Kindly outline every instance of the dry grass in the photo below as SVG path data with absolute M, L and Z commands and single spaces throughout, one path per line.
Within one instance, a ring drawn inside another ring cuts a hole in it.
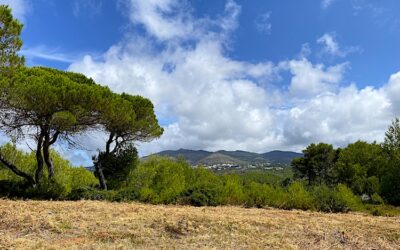
M 0 249 L 130 249 L 135 248 L 144 249 L 164 248 L 171 249 L 218 249 L 222 248 L 239 249 L 400 249 L 400 217 L 375 217 L 364 214 L 327 214 L 314 212 L 290 211 L 271 209 L 249 209 L 234 207 L 199 208 L 180 206 L 156 206 L 133 203 L 117 203 L 86 201 L 72 202 L 20 201 L 0 200 Z

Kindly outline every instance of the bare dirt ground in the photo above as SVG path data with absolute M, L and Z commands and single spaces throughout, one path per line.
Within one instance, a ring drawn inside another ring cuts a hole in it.
M 270 209 L 249 209 L 237 207 L 210 207 L 200 208 L 181 206 L 159 206 L 134 203 L 117 203 L 90 201 L 69 202 L 41 201 L 22 201 L 0 200 L 0 249 L 194 249 L 354 249 L 400 249 L 400 217 L 376 217 L 365 214 L 328 214 L 324 213 Z

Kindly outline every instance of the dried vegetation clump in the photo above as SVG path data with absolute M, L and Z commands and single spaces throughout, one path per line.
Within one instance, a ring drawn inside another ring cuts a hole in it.
M 315 212 L 291 211 L 272 209 L 249 209 L 237 207 L 201 207 L 149 205 L 134 203 L 117 203 L 90 201 L 66 202 L 44 201 L 22 201 L 0 200 L 0 249 L 141 249 L 145 248 L 190 249 L 230 248 L 239 249 L 386 249 L 400 249 L 400 217 L 375 217 L 370 215 L 353 213 L 345 214 L 331 214 Z

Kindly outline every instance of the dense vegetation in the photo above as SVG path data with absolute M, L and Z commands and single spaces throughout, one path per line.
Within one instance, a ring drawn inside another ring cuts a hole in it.
M 240 174 L 226 174 L 218 175 L 207 169 L 201 167 L 193 168 L 183 159 L 174 159 L 156 156 L 141 162 L 137 161 L 137 154 L 135 150 L 128 150 L 120 157 L 131 160 L 129 166 L 124 162 L 123 167 L 110 186 L 114 188 L 106 191 L 99 189 L 99 182 L 92 173 L 83 168 L 74 168 L 67 161 L 62 159 L 55 151 L 51 152 L 55 167 L 55 177 L 53 181 L 48 181 L 48 175 L 44 176 L 44 181 L 40 188 L 34 188 L 27 186 L 24 179 L 14 174 L 7 168 L 0 168 L 0 177 L 1 195 L 11 198 L 54 199 L 63 199 L 76 200 L 83 199 L 121 201 L 137 201 L 155 204 L 181 204 L 199 206 L 234 205 L 250 207 L 264 207 L 268 206 L 285 209 L 293 209 L 314 210 L 330 212 L 367 211 L 377 214 L 386 214 L 385 210 L 390 209 L 386 204 L 392 203 L 392 197 L 387 198 L 378 191 L 365 184 L 366 191 L 371 195 L 366 199 L 362 199 L 360 194 L 353 190 L 353 186 L 348 187 L 345 183 L 321 183 L 309 185 L 308 181 L 300 180 L 295 174 L 294 179 L 265 172 L 251 172 Z M 10 143 L 1 148 L 7 158 L 13 159 L 27 173 L 34 171 L 35 153 L 23 153 Z M 372 179 L 366 176 L 367 181 Z M 343 151 L 353 146 L 351 145 Z
M 343 184 L 350 188 L 353 193 L 373 203 L 383 203 L 383 200 L 391 204 L 400 206 L 400 123 L 399 119 L 395 119 L 386 133 L 385 141 L 380 145 L 376 143 L 369 143 L 360 141 L 350 144 L 345 148 L 341 148 L 335 149 L 330 145 L 322 143 L 318 144 L 311 144 L 303 151 L 304 157 L 293 160 L 292 164 L 294 172 L 295 179 L 305 181 L 309 187 L 325 185 L 331 187 L 339 184 Z

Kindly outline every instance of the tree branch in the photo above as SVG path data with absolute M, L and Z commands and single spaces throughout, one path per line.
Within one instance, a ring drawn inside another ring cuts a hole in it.
M 0 161 L 3 165 L 9 169 L 14 173 L 19 176 L 24 178 L 33 186 L 35 185 L 35 181 L 34 181 L 33 177 L 21 170 L 20 170 L 14 165 L 6 160 L 3 156 L 0 149 Z

